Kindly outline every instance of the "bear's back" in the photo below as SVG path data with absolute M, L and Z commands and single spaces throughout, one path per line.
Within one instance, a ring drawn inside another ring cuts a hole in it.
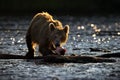
M 61 29 L 62 30 L 63 29 L 62 24 L 59 20 L 53 20 L 53 17 L 49 14 L 46 12 L 42 12 L 44 13 L 39 13 L 34 16 L 31 22 L 28 32 L 29 33 L 31 34 L 31 39 L 36 42 L 38 43 L 46 40 L 47 37 L 50 36 L 51 32 L 49 28 L 50 28 L 49 25 L 51 23 L 53 23 L 57 29 Z
M 53 17 L 49 14 L 46 12 L 42 12 L 44 13 L 39 13 L 34 16 L 32 20 L 32 23 L 37 22 L 39 20 L 43 21 L 41 22 L 49 21 L 53 21 Z

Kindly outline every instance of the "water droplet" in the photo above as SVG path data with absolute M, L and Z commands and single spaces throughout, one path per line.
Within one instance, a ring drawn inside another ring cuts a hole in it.
M 110 38 L 109 36 L 108 40 L 112 39 Z
M 102 41 L 105 41 L 105 38 L 102 38 Z
M 119 35 L 120 35 L 120 32 L 116 33 Z
M 77 35 L 77 37 L 80 37 L 80 35 Z
M 1 41 L 5 39 L 3 38 L 1 38 Z
M 73 36 L 73 40 L 76 40 L 75 36 L 74 38 Z
M 85 29 L 85 27 L 83 26 L 81 26 L 81 29 Z
M 15 44 L 14 40 L 13 42 L 12 40 L 12 44 Z
M 96 34 L 93 34 L 92 37 L 96 37 Z
M 77 29 L 80 30 L 80 26 L 78 26 Z
M 109 41 L 106 42 L 109 43 Z
M 112 38 L 115 38 L 114 34 L 113 36 L 112 34 Z
M 96 25 L 92 24 L 91 23 L 91 27 L 94 27 Z
M 99 42 L 102 40 L 99 38 L 98 41 Z

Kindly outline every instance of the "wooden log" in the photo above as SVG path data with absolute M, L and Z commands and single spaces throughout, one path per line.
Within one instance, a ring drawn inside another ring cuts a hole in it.
M 25 56 L 19 55 L 6 54 L 0 54 L 0 59 L 25 59 Z
M 117 62 L 113 59 L 99 57 L 85 56 L 79 56 L 81 55 L 75 56 L 73 56 L 69 55 L 71 56 L 65 55 L 66 56 L 55 55 L 43 56 L 45 57 L 41 56 L 32 58 L 28 58 L 24 56 L 20 55 L 16 55 L 6 54 L 0 54 L 0 59 L 40 59 L 45 62 L 54 63 L 95 63 L 100 62 L 98 63 L 105 62 Z
M 97 48 L 89 48 L 91 52 L 112 52 L 110 50 Z
M 31 58 L 27 58 L 26 56 L 20 55 L 7 54 L 0 54 L 0 59 L 42 59 L 43 57 L 42 56 Z
M 120 58 L 120 53 L 119 52 L 117 53 L 112 53 L 100 55 L 96 56 L 97 57 L 101 57 L 106 58 L 115 57 Z
M 95 63 L 100 62 L 98 63 L 105 62 L 117 62 L 113 59 L 105 58 L 99 57 L 85 56 L 60 56 L 54 55 L 51 55 L 44 57 L 44 61 L 46 62 L 57 63 Z

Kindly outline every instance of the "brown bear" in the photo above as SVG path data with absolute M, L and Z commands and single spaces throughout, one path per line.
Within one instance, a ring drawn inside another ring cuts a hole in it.
M 66 25 L 65 26 L 63 29 L 62 24 L 59 20 L 54 20 L 52 16 L 49 13 L 45 12 L 41 12 L 43 13 L 39 13 L 34 16 L 32 20 L 26 35 L 26 41 L 28 49 L 28 54 L 27 52 L 26 57 L 31 58 L 35 57 L 34 56 L 34 50 L 37 44 L 39 47 L 39 52 L 44 56 L 50 55 L 53 54 L 57 47 L 61 47 L 62 45 L 66 43 L 67 39 L 68 39 L 69 27 L 70 26 Z

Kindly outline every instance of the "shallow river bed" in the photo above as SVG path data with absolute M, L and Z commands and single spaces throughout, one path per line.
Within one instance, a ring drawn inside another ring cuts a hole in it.
M 7 79 L 14 80 L 30 80 L 28 79 L 35 80 L 120 80 L 120 60 L 119 58 L 115 58 L 117 62 L 113 63 L 89 63 L 85 64 L 77 63 L 68 63 L 54 64 L 56 63 L 50 64 L 51 63 L 41 64 L 38 60 L 34 60 L 28 61 L 20 59 L 0 59 L 0 79 L 3 80 L 9 80 Z M 101 16 L 82 17 L 76 16 L 60 16 L 54 17 L 60 20 L 63 24 L 64 25 L 66 24 L 70 25 L 70 31 L 69 38 L 67 44 L 63 47 L 67 49 L 66 55 L 68 55 L 73 53 L 77 54 L 94 56 L 109 53 L 113 53 L 120 52 L 120 16 L 116 16 L 113 15 L 109 16 L 105 16 L 107 17 Z M 8 54 L 25 55 L 27 51 L 27 49 L 25 41 L 25 35 L 29 25 L 30 21 L 33 18 L 30 16 L 0 16 L 0 53 Z M 109 52 L 104 52 L 100 51 L 94 52 L 89 49 L 92 48 L 97 48 L 103 50 L 109 50 Z M 36 55 L 38 55 L 38 53 L 36 50 Z

